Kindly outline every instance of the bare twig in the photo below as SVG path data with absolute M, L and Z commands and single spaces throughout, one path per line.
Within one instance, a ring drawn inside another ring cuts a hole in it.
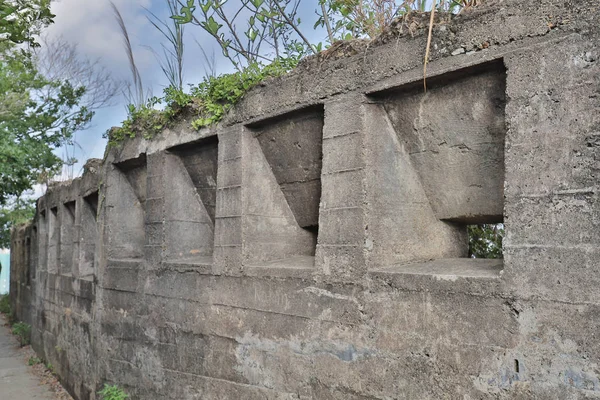
M 433 0 L 432 3 L 428 36 L 425 56 L 424 61 L 423 78 L 424 90 L 426 93 L 427 87 L 426 82 L 427 70 L 427 66 L 429 59 L 430 49 L 432 37 L 432 33 L 435 13 L 435 7 L 438 0 Z
M 314 47 L 306 37 L 300 30 L 296 24 L 290 18 L 285 11 L 276 0 L 275 2 L 274 2 L 279 11 L 281 15 L 289 25 L 292 28 L 311 50 L 314 54 L 317 54 L 316 48 Z
M 334 42 L 334 38 L 332 30 L 330 25 L 329 18 L 327 14 L 327 11 L 324 2 L 321 2 L 321 7 L 323 15 L 323 19 L 325 22 L 329 40 L 330 44 Z

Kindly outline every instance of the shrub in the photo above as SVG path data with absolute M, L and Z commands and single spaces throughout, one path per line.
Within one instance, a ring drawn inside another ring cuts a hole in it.
M 504 235 L 504 224 L 482 224 L 480 225 L 472 225 L 468 226 L 469 244 L 469 257 L 474 258 L 483 258 L 494 259 L 503 258 L 502 251 L 502 242 Z
M 33 357 L 30 357 L 28 361 L 28 365 L 31 366 L 36 365 L 42 363 L 42 360 L 40 358 L 32 356 Z
M 52 374 L 54 374 L 55 373 L 53 365 L 50 363 L 46 363 L 45 366 L 48 371 Z
M 10 299 L 8 295 L 2 295 L 4 296 L 0 296 L 0 313 L 6 314 L 8 316 L 11 314 Z
M 12 333 L 18 337 L 21 346 L 25 346 L 30 344 L 31 330 L 31 325 L 21 322 L 16 322 L 12 327 Z
M 129 398 L 129 395 L 125 393 L 123 389 L 122 389 L 116 385 L 111 385 L 105 384 L 103 389 L 98 393 L 101 400 L 124 400 Z

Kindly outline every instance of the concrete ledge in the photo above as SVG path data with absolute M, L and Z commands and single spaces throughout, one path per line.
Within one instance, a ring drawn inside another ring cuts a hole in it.
M 499 259 L 481 259 L 458 258 L 454 259 L 445 259 L 435 260 L 419 263 L 415 263 L 392 266 L 372 271 L 373 274 L 395 274 L 428 275 L 434 276 L 439 279 L 452 281 L 462 277 L 475 278 L 499 278 L 503 267 L 503 260 Z
M 88 275 L 81 276 L 77 279 L 79 279 L 84 281 L 93 282 L 95 278 L 95 274 L 86 274 Z
M 370 271 L 369 275 L 374 285 L 381 284 L 409 291 L 428 292 L 443 292 L 466 293 L 474 295 L 490 295 L 503 293 L 504 284 L 501 278 L 503 269 L 503 260 L 456 258 L 454 259 L 441 259 L 418 263 L 391 266 Z
M 291 278 L 310 279 L 315 271 L 314 265 L 315 263 L 315 257 L 311 256 L 297 256 L 295 257 L 258 264 L 245 265 L 244 269 L 246 276 L 261 277 L 270 277 Z
M 188 272 L 193 271 L 201 274 L 210 275 L 212 274 L 213 258 L 212 256 L 204 256 L 200 257 L 196 257 L 191 259 L 181 259 L 177 260 L 163 261 L 160 270 L 171 270 L 181 272 Z
M 129 258 L 127 259 L 108 259 L 107 267 L 112 268 L 141 268 L 144 260 L 140 258 Z

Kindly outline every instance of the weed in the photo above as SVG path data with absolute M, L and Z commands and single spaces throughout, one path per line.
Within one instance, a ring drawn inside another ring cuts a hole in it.
M 17 336 L 19 340 L 22 347 L 30 344 L 31 330 L 31 325 L 21 322 L 16 322 L 12 327 L 12 333 Z
M 52 374 L 54 374 L 55 373 L 53 365 L 50 363 L 46 363 L 45 366 L 48 371 Z
M 101 400 L 124 400 L 129 398 L 129 395 L 125 393 L 123 389 L 116 385 L 111 385 L 105 384 L 103 389 L 98 393 Z
M 268 65 L 254 63 L 235 73 L 205 78 L 203 82 L 191 88 L 191 93 L 187 94 L 181 90 L 171 86 L 165 89 L 163 98 L 154 97 L 141 107 L 137 107 L 132 104 L 128 105 L 128 117 L 123 123 L 121 127 L 113 128 L 104 136 L 109 138 L 109 144 L 114 145 L 129 138 L 134 138 L 140 135 L 146 139 L 150 139 L 159 133 L 172 122 L 174 118 L 187 108 L 191 109 L 198 117 L 192 122 L 192 128 L 197 129 L 211 125 L 220 121 L 228 110 L 232 107 L 252 88 L 267 78 L 281 76 L 295 67 L 300 59 L 294 58 L 281 58 Z M 163 111 L 155 108 L 162 103 L 166 105 Z
M 42 360 L 40 358 L 32 356 L 33 357 L 30 357 L 28 361 L 28 365 L 31 366 L 39 364 L 43 363 L 42 362 Z
M 7 316 L 11 314 L 11 310 L 10 301 L 9 295 L 3 295 L 1 296 L 0 297 L 0 313 L 6 314 Z
M 175 112 L 179 109 L 185 107 L 191 103 L 193 99 L 191 95 L 187 94 L 182 90 L 172 86 L 170 86 L 164 89 L 164 102 Z
M 213 124 L 220 121 L 228 110 L 233 106 L 252 88 L 267 78 L 280 76 L 295 68 L 299 60 L 294 58 L 281 58 L 266 66 L 259 63 L 254 63 L 249 65 L 240 71 L 235 73 L 221 75 L 217 77 L 210 77 L 192 89 L 191 93 L 192 97 L 198 99 L 200 106 L 199 118 L 192 122 L 192 126 L 196 129 Z
M 107 133 L 110 145 L 123 141 L 128 138 L 134 138 L 140 134 L 147 139 L 152 137 L 166 126 L 168 120 L 163 112 L 154 108 L 162 100 L 156 97 L 153 97 L 141 106 L 137 107 L 131 103 L 128 107 L 128 118 L 123 122 L 121 127 L 114 128 Z

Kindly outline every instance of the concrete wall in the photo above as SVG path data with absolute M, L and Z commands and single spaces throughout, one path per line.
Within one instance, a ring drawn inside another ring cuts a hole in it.
M 193 133 L 185 121 L 152 140 L 135 139 L 108 151 L 103 163 L 92 163 L 81 179 L 53 187 L 38 201 L 38 213 L 32 225 L 14 232 L 11 269 L 11 295 L 20 318 L 32 322 L 34 348 L 57 368 L 58 375 L 77 399 L 89 399 L 106 382 L 117 383 L 138 399 L 600 399 L 600 348 L 596 335 L 600 328 L 600 202 L 598 196 L 600 125 L 600 7 L 592 0 L 527 2 L 507 0 L 489 4 L 435 27 L 427 93 L 422 92 L 422 60 L 426 39 L 424 30 L 386 35 L 366 48 L 347 46 L 306 61 L 294 72 L 253 89 L 219 126 Z M 466 225 L 476 222 L 505 222 L 504 260 L 467 259 Z

